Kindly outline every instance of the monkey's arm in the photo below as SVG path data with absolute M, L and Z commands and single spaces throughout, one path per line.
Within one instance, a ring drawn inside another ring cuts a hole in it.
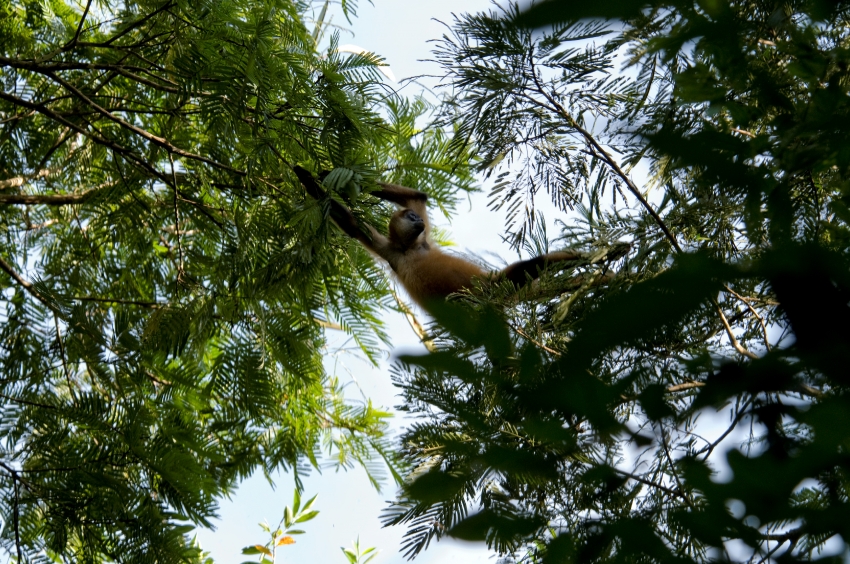
M 359 241 L 368 249 L 389 261 L 387 254 L 389 247 L 388 239 L 368 224 L 360 225 L 349 209 L 332 198 L 327 198 L 330 206 L 329 213 L 332 220 L 349 236 Z M 318 201 L 326 200 L 327 194 L 311 173 L 299 166 L 294 166 L 293 170 L 309 195 Z
M 539 277 L 541 271 L 545 269 L 549 264 L 568 261 L 578 261 L 585 258 L 582 254 L 576 251 L 561 251 L 550 253 L 522 261 L 519 261 L 507 266 L 496 275 L 497 280 L 507 280 L 513 283 L 517 287 L 521 287 L 525 285 L 529 279 L 533 280 Z
M 378 182 L 381 189 L 371 192 L 372 195 L 385 200 L 390 201 L 404 207 L 408 207 L 419 204 L 424 205 L 427 201 L 427 194 L 417 190 L 394 184 Z

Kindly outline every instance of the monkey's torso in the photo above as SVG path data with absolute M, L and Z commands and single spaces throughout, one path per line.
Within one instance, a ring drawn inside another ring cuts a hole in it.
M 391 266 L 406 290 L 419 305 L 426 307 L 429 302 L 438 299 L 443 299 L 450 294 L 472 286 L 472 277 L 485 278 L 488 272 L 477 265 L 461 258 L 441 251 L 425 243 L 408 249 L 391 262 Z

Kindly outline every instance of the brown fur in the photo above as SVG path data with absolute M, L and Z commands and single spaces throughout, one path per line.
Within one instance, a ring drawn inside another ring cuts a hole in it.
M 472 278 L 484 278 L 488 275 L 481 267 L 459 257 L 448 254 L 435 247 L 429 250 L 419 251 L 408 250 L 398 262 L 394 269 L 403 286 L 415 301 L 422 306 L 426 306 L 428 302 L 438 299 L 442 299 L 451 294 L 472 286 Z
M 382 189 L 372 192 L 373 196 L 395 203 L 402 208 L 392 215 L 389 227 L 389 237 L 385 236 L 368 224 L 361 226 L 347 208 L 333 199 L 329 199 L 331 216 L 345 233 L 361 242 L 364 246 L 387 262 L 396 274 L 403 287 L 417 303 L 426 308 L 430 302 L 442 299 L 455 292 L 472 287 L 474 278 L 506 279 L 520 287 L 538 276 L 542 269 L 551 263 L 581 259 L 581 255 L 573 251 L 556 252 L 511 264 L 499 272 L 488 272 L 476 264 L 460 257 L 443 252 L 430 241 L 430 226 L 427 214 L 427 194 L 402 186 L 381 183 Z M 313 176 L 302 168 L 294 166 L 294 171 L 309 193 L 316 199 L 321 199 L 324 193 Z

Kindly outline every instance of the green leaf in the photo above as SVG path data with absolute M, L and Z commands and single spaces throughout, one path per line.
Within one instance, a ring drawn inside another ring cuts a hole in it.
M 303 512 L 295 521 L 295 523 L 300 523 L 308 521 L 316 517 L 319 513 L 319 511 L 311 511 L 309 512 Z
M 354 176 L 354 171 L 345 167 L 339 167 L 332 170 L 323 180 L 323 184 L 329 188 L 338 191 L 344 187 Z
M 295 487 L 293 497 L 292 511 L 294 514 L 298 514 L 300 509 L 301 497 L 299 489 Z

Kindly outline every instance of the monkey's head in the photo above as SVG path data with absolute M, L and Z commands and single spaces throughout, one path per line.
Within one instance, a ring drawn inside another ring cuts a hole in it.
M 405 248 L 410 247 L 419 236 L 425 229 L 425 220 L 411 209 L 402 209 L 393 214 L 389 226 L 389 236 L 391 241 Z

